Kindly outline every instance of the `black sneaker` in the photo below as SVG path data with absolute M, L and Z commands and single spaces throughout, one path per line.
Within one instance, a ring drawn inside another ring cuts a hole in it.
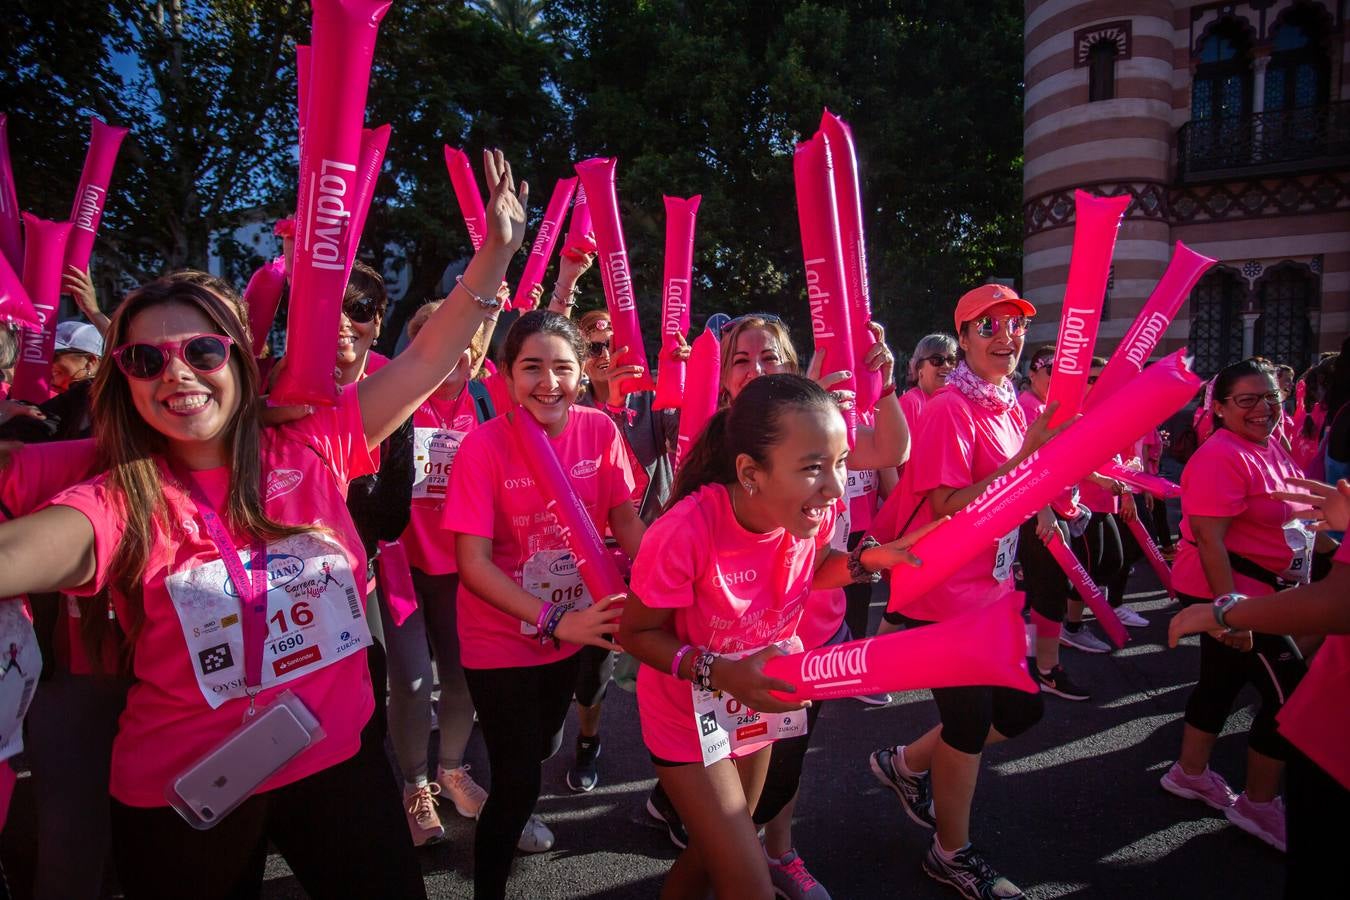
M 671 843 L 681 850 L 687 849 L 688 837 L 687 831 L 678 812 L 658 782 L 647 799 L 646 810 L 651 818 L 666 828 Z
M 1056 666 L 1048 673 L 1042 673 L 1038 668 L 1034 667 L 1035 677 L 1042 691 L 1072 701 L 1084 701 L 1090 699 L 1090 693 L 1073 682 L 1061 664 Z
M 917 776 L 906 776 L 899 773 L 895 766 L 896 756 L 904 747 L 898 746 L 875 751 L 869 756 L 869 764 L 874 776 L 883 784 L 895 792 L 908 816 L 916 823 L 928 829 L 934 829 L 936 822 L 932 806 L 931 778 L 929 773 Z
M 566 783 L 573 792 L 583 793 L 592 791 L 598 783 L 598 772 L 597 761 L 601 751 L 601 743 L 598 736 L 589 740 L 578 738 L 574 763 L 566 774 Z
M 933 879 L 951 886 L 969 900 L 1018 900 L 1024 896 L 1021 890 L 1006 878 L 999 875 L 973 846 L 968 846 L 954 855 L 950 863 L 937 852 L 936 838 L 923 860 L 923 869 Z

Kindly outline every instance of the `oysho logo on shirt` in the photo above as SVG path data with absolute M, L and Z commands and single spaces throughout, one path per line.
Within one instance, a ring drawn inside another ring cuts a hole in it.
M 571 471 L 572 477 L 583 478 L 594 476 L 599 471 L 599 458 L 592 460 L 589 459 L 580 461 L 572 467 Z
M 275 469 L 269 472 L 265 490 L 265 500 L 270 501 L 294 491 L 303 482 L 303 473 L 294 469 Z
M 511 478 L 505 479 L 503 483 L 505 488 L 509 490 L 534 487 L 534 480 L 528 476 L 524 478 Z
M 713 578 L 713 586 L 721 588 L 729 588 L 744 584 L 754 583 L 758 577 L 758 570 L 751 569 L 742 571 L 718 575 Z

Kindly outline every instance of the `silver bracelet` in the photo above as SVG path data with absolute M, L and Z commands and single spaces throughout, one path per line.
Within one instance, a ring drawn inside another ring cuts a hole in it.
M 551 300 L 566 308 L 570 308 L 576 305 L 575 297 L 577 292 L 575 289 L 569 292 L 567 299 L 561 299 L 556 288 L 551 295 Z
M 486 298 L 476 293 L 464 283 L 463 274 L 455 276 L 456 284 L 470 295 L 482 309 L 489 311 L 496 310 L 500 310 L 503 303 L 494 296 L 491 298 Z

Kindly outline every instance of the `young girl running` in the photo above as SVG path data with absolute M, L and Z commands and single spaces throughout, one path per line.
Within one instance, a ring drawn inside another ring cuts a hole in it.
M 635 555 L 644 529 L 631 500 L 635 484 L 620 433 L 605 413 L 574 405 L 580 388 L 582 341 L 574 322 L 556 313 L 538 309 L 522 315 L 509 331 L 504 345 L 502 370 L 518 407 L 467 434 L 459 449 L 445 505 L 444 527 L 456 533 L 455 553 L 460 575 L 457 612 L 461 659 L 492 766 L 490 788 L 477 825 L 474 852 L 475 897 L 504 897 L 515 846 L 538 852 L 551 848 L 554 835 L 532 812 L 541 790 L 541 763 L 557 751 L 577 676 L 582 644 L 617 649 L 609 636 L 617 630 L 620 596 L 593 598 L 587 595 L 573 559 L 513 437 L 516 416 L 530 416 L 546 433 L 558 460 L 599 532 L 608 527 L 626 553 Z
M 280 428 L 261 428 L 257 403 L 260 381 L 247 330 L 225 298 L 201 282 L 167 278 L 146 285 L 123 301 L 107 331 L 114 364 L 101 368 L 95 387 L 95 438 L 107 472 L 56 496 L 50 507 L 0 527 L 0 595 L 59 590 L 109 598 L 137 674 L 112 748 L 113 846 L 120 882 L 129 897 L 177 895 L 189 884 L 196 896 L 251 895 L 259 890 L 269 841 L 278 848 L 310 895 L 424 896 L 424 886 L 398 811 L 398 798 L 381 751 L 359 740 L 374 703 L 365 660 L 361 581 L 366 559 L 342 499 L 348 480 L 371 470 L 369 451 L 416 408 L 452 368 L 493 302 L 490 297 L 524 235 L 526 186 L 517 198 L 509 167 L 499 153 L 485 158 L 489 185 L 488 234 L 461 281 L 419 341 L 383 369 L 340 394 L 339 402 Z M 183 820 L 189 815 L 212 828 L 199 830 Z M 247 796 L 225 815 L 238 790 Z
M 634 565 L 632 592 L 623 613 L 622 643 L 640 662 L 638 697 L 643 736 L 663 787 L 681 815 L 691 840 L 665 880 L 663 898 L 703 898 L 710 887 L 721 897 L 768 898 L 774 890 L 751 816 L 763 786 L 772 739 L 802 732 L 806 704 L 776 698 L 770 691 L 791 692 L 789 684 L 764 676 L 762 667 L 781 641 L 800 649 L 796 634 L 810 592 L 873 579 L 881 569 L 912 560 L 901 542 L 883 547 L 868 541 L 850 554 L 827 548 L 845 489 L 847 447 L 843 420 L 832 397 L 814 382 L 796 375 L 774 374 L 749 381 L 729 407 L 716 413 L 680 468 L 669 511 L 656 522 Z M 673 555 L 665 549 L 677 542 L 689 551 Z M 753 726 L 743 740 L 735 739 L 743 725 Z

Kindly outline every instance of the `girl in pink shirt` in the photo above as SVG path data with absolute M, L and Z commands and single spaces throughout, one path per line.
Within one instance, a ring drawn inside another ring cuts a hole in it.
M 1273 432 L 1281 418 L 1282 395 L 1267 362 L 1246 360 L 1226 367 L 1214 379 L 1212 436 L 1193 454 L 1182 474 L 1182 543 L 1174 566 L 1173 583 L 1182 606 L 1224 603 L 1234 594 L 1261 595 L 1308 581 L 1312 571 L 1315 537 L 1299 519 L 1298 506 L 1271 498 L 1304 475 Z M 1200 676 L 1188 700 L 1179 761 L 1162 777 L 1162 788 L 1181 797 L 1199 800 L 1225 813 L 1232 822 L 1281 850 L 1285 845 L 1284 810 L 1278 792 L 1289 745 L 1277 732 L 1276 714 L 1307 668 L 1284 637 L 1264 634 L 1235 633 L 1216 637 L 1201 635 Z M 1211 752 L 1240 690 L 1250 682 L 1263 697 L 1249 732 L 1245 791 L 1237 797 L 1222 777 L 1208 768 Z
M 689 831 L 690 847 L 678 858 L 663 887 L 663 897 L 705 897 L 710 887 L 720 897 L 769 897 L 773 889 L 751 815 L 763 786 L 772 740 L 802 731 L 805 704 L 782 700 L 770 692 L 791 693 L 790 685 L 762 674 L 767 658 L 801 646 L 797 634 L 811 591 L 841 587 L 855 578 L 873 580 L 879 570 L 911 559 L 900 543 L 882 546 L 870 541 L 849 554 L 828 549 L 828 541 L 845 487 L 847 447 L 844 424 L 834 400 L 817 384 L 799 376 L 775 373 L 745 384 L 729 408 L 716 413 L 682 465 L 668 512 L 655 522 L 635 561 L 631 593 L 624 611 L 621 639 L 626 650 L 644 664 L 638 675 L 638 698 L 643 737 L 664 787 Z M 676 542 L 687 551 L 670 553 Z
M 112 761 L 114 856 L 128 897 L 161 896 L 167 884 L 218 894 L 257 894 L 269 839 L 280 848 L 310 895 L 424 896 L 421 874 L 403 829 L 383 749 L 360 741 L 374 703 L 363 650 L 369 639 L 361 606 L 365 556 L 343 501 L 348 480 L 371 470 L 370 451 L 444 379 L 493 304 L 489 297 L 523 238 L 525 186 L 518 200 L 509 167 L 499 153 L 485 156 L 490 193 L 487 236 L 463 277 L 418 341 L 380 371 L 335 396 L 336 402 L 279 428 L 260 428 L 259 377 L 247 330 L 225 296 L 194 273 L 164 277 L 136 291 L 121 304 L 107 331 L 114 363 L 101 368 L 95 384 L 94 431 L 105 474 L 56 496 L 49 507 L 0 527 L 0 595 L 57 590 L 108 597 L 137 676 L 119 725 Z
M 1343 828 L 1335 827 L 1350 806 L 1350 720 L 1344 698 L 1350 693 L 1350 605 L 1344 601 L 1350 593 L 1350 545 L 1341 544 L 1324 579 L 1289 590 L 1257 597 L 1238 596 L 1232 605 L 1191 604 L 1175 616 L 1169 626 L 1169 645 L 1175 648 L 1183 635 L 1198 634 L 1213 639 L 1236 634 L 1301 635 L 1306 646 L 1309 636 L 1326 635 L 1308 671 L 1278 714 L 1279 732 L 1289 742 L 1285 779 L 1287 805 L 1286 898 L 1317 896 L 1340 875 L 1339 854 L 1344 853 Z M 1288 483 L 1296 489 L 1270 493 L 1270 501 L 1313 507 L 1300 513 L 1315 521 L 1316 531 L 1344 531 L 1350 524 L 1350 482 L 1342 480 L 1335 486 L 1295 478 Z
M 582 339 L 574 323 L 557 313 L 537 309 L 521 316 L 508 333 L 503 350 L 503 373 L 519 406 L 470 432 L 459 446 L 444 507 L 443 527 L 454 532 L 459 581 L 457 610 L 461 660 L 492 765 L 490 790 L 477 824 L 474 851 L 475 895 L 480 898 L 504 897 L 515 847 L 538 852 L 551 848 L 554 836 L 533 812 L 541 787 L 541 763 L 558 749 L 579 666 L 578 652 L 584 644 L 618 649 L 609 636 L 617 630 L 620 596 L 590 598 L 562 536 L 513 434 L 515 416 L 530 416 L 543 427 L 564 471 L 600 533 L 608 527 L 626 553 L 635 555 L 644 529 L 631 500 L 635 483 L 618 429 L 604 412 L 574 405 L 580 386 Z
M 887 503 L 900 506 L 899 530 L 956 512 L 978 497 L 994 480 L 1012 471 L 1050 437 L 1047 412 L 1029 430 L 1011 383 L 1034 307 L 1009 287 L 986 284 L 961 296 L 954 317 L 963 360 L 925 410 L 900 492 Z M 970 843 L 970 811 L 983 748 L 986 744 L 1017 736 L 1038 722 L 1042 712 L 1041 697 L 1002 687 L 936 688 L 932 691 L 942 722 L 911 744 L 880 749 L 871 755 L 870 766 L 878 780 L 895 791 L 911 820 L 936 832 L 922 866 L 933 879 L 961 887 L 966 896 L 1021 897 L 1021 891 L 996 871 Z M 918 623 L 939 622 L 998 601 L 1014 591 L 1011 571 L 1019 532 L 1013 531 L 988 547 L 939 588 L 909 600 L 901 612 Z M 1044 540 L 1056 526 L 1054 514 L 1047 506 L 1038 512 L 1036 535 Z M 892 583 L 892 597 L 903 593 L 903 583 Z

